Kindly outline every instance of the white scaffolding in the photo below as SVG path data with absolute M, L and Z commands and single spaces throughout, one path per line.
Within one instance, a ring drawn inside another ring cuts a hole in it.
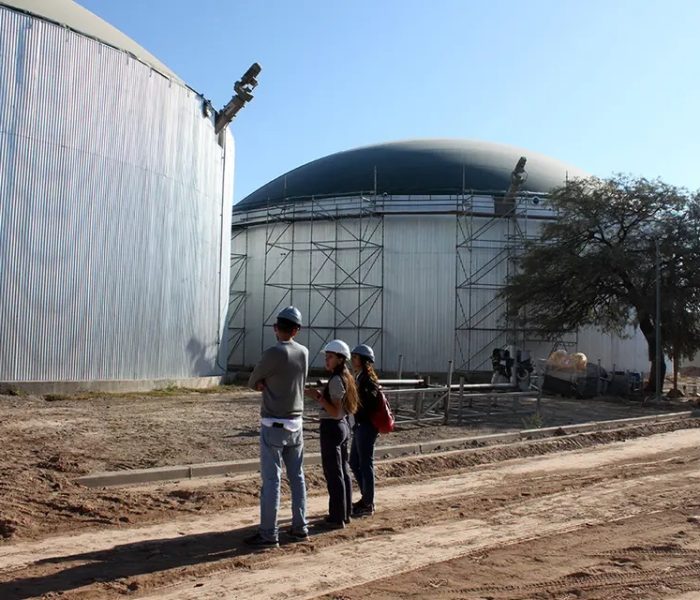
M 263 304 L 263 327 L 270 332 L 280 309 L 288 305 L 297 305 L 306 316 L 300 339 L 309 347 L 313 363 L 327 342 L 338 337 L 352 343 L 366 343 L 373 346 L 381 356 L 383 321 L 383 217 L 375 209 L 375 201 L 362 194 L 329 202 L 323 198 L 298 199 L 267 211 L 265 218 L 265 250 Z M 263 335 L 261 349 L 271 339 Z
M 516 316 L 509 313 L 507 302 L 499 295 L 517 270 L 526 243 L 537 238 L 537 221 L 554 218 L 541 204 L 541 196 L 527 193 L 520 194 L 509 201 L 498 195 L 493 195 L 493 209 L 489 212 L 483 211 L 483 198 L 472 193 L 463 195 L 457 202 L 456 212 L 455 372 L 469 373 L 491 371 L 491 357 L 493 349 L 511 345 L 521 348 L 552 341 L 519 327 Z M 571 347 L 577 344 L 577 333 L 556 335 L 555 347 Z
M 379 368 L 387 369 L 397 354 L 385 356 L 384 348 L 390 338 L 385 337 L 385 226 L 390 245 L 400 238 L 396 216 L 438 215 L 455 218 L 455 238 L 454 278 L 441 276 L 443 289 L 425 294 L 454 294 L 454 322 L 449 317 L 439 335 L 446 336 L 445 357 L 453 359 L 455 372 L 462 374 L 490 371 L 492 348 L 513 344 L 527 350 L 531 344 L 553 343 L 519 328 L 499 294 L 515 271 L 525 243 L 534 238 L 541 223 L 556 217 L 541 196 L 525 191 L 507 199 L 504 191 L 465 190 L 461 195 L 378 196 L 373 192 L 358 192 L 342 196 L 292 198 L 234 213 L 230 319 L 229 324 L 231 356 L 229 365 L 248 365 L 256 360 L 258 342 L 260 351 L 275 341 L 272 330 L 278 311 L 290 304 L 301 309 L 305 322 L 298 340 L 309 348 L 314 366 L 321 366 L 320 352 L 327 342 L 337 337 L 350 343 L 370 343 L 380 358 Z M 405 275 L 410 278 L 410 257 L 391 254 L 391 268 L 409 268 Z M 556 345 L 566 347 L 576 343 L 575 336 L 561 336 Z M 255 341 L 246 338 L 246 326 L 255 328 Z M 391 317 L 405 308 L 394 303 Z M 421 250 L 407 243 L 408 253 Z M 395 281 L 397 274 L 391 272 L 386 281 Z M 442 219 L 447 231 L 452 231 L 447 219 Z M 402 346 L 391 350 L 406 353 Z M 417 313 L 406 318 L 421 318 Z M 245 320 L 253 318 L 255 326 Z
M 246 323 L 247 286 L 248 246 L 248 233 L 246 228 L 232 228 L 230 264 L 229 305 L 227 314 L 228 348 L 227 366 L 232 367 L 246 366 L 246 352 L 245 345 Z

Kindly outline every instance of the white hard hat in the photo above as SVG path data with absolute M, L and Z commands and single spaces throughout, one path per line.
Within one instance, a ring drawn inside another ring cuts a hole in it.
M 343 356 L 349 361 L 351 357 L 350 348 L 344 341 L 336 339 L 329 342 L 325 347 L 323 351 L 328 352 L 339 354 Z
M 281 311 L 277 316 L 278 319 L 284 319 L 293 323 L 299 326 L 303 325 L 302 324 L 302 316 L 300 311 L 296 307 L 292 306 L 288 306 Z

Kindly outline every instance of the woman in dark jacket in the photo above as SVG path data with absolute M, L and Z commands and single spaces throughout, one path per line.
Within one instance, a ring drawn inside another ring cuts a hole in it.
M 375 474 L 374 469 L 374 450 L 378 432 L 371 421 L 371 415 L 378 409 L 378 378 L 374 370 L 373 365 L 375 358 L 371 347 L 363 344 L 355 347 L 350 356 L 355 373 L 359 400 L 359 407 L 354 417 L 355 423 L 349 461 L 351 469 L 358 484 L 361 494 L 360 500 L 352 505 L 352 515 L 356 517 L 371 516 L 374 512 Z

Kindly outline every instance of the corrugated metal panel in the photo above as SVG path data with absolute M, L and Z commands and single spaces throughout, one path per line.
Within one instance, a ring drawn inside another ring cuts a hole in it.
M 399 353 L 403 355 L 404 372 L 446 372 L 452 355 L 454 336 L 455 302 L 455 216 L 392 216 L 385 218 L 384 256 L 385 264 L 384 289 L 384 356 L 382 362 L 385 369 L 397 370 Z
M 81 380 L 154 378 L 206 375 L 216 372 L 220 317 L 222 226 L 223 161 L 211 121 L 202 116 L 200 99 L 188 89 L 166 79 L 124 53 L 41 20 L 0 8 L 0 335 L 0 380 Z

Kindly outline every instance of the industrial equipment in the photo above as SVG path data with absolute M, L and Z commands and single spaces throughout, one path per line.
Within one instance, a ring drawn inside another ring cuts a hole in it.
M 257 62 L 252 64 L 240 79 L 234 85 L 234 95 L 230 101 L 218 112 L 215 123 L 215 131 L 217 134 L 234 119 L 237 113 L 244 107 L 246 103 L 253 99 L 252 91 L 258 84 L 256 77 L 261 73 L 261 67 Z

